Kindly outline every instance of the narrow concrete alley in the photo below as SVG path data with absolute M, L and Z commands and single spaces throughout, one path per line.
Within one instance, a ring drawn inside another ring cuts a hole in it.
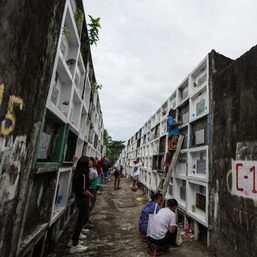
M 147 243 L 142 244 L 139 240 L 138 226 L 137 225 L 139 215 L 143 206 L 147 200 L 141 191 L 134 192 L 130 190 L 130 182 L 123 177 L 121 184 L 122 190 L 113 190 L 113 181 L 105 183 L 101 187 L 101 192 L 98 196 L 96 207 L 92 213 L 91 218 L 92 222 L 95 224 L 95 228 L 91 230 L 84 243 L 84 245 L 88 246 L 88 252 L 81 254 L 69 254 L 69 248 L 66 247 L 71 234 L 72 228 L 69 229 L 61 242 L 57 247 L 54 253 L 48 257 L 61 257 L 65 256 L 102 257 L 108 256 L 116 257 L 120 256 L 127 257 L 139 257 L 150 256 L 147 252 Z M 163 256 L 167 256 L 186 257 L 191 256 L 204 257 L 208 256 L 208 250 L 200 243 L 193 240 L 183 243 L 181 247 L 177 249 L 171 250 Z M 142 198 L 141 202 L 137 201 L 137 198 Z

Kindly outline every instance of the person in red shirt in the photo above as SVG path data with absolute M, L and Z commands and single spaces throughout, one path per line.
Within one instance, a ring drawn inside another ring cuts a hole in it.
M 95 159 L 95 167 L 98 173 L 100 183 L 101 183 L 103 171 L 101 166 L 101 162 L 103 158 L 100 160 L 98 160 L 97 156 Z

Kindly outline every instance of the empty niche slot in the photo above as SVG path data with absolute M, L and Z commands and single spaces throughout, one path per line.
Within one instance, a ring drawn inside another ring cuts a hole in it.
M 176 105 L 176 93 L 174 93 L 169 99 L 170 107 L 173 109 L 175 109 Z
M 174 195 L 173 194 L 173 185 L 170 184 L 169 187 L 169 191 L 168 191 L 170 196 Z
M 165 116 L 167 114 L 168 108 L 168 103 L 167 102 L 163 104 L 162 107 L 162 116 Z
M 196 115 L 198 116 L 205 112 L 205 99 L 201 99 L 200 101 L 196 103 Z
M 87 113 L 84 107 L 83 106 L 82 112 L 80 126 L 80 133 L 84 136 L 86 133 L 87 117 Z
M 197 91 L 200 88 L 206 84 L 207 80 L 207 63 L 205 60 L 192 74 L 192 82 L 193 87 L 192 89 L 193 93 Z
M 57 171 L 55 172 L 46 173 L 40 174 L 36 174 L 34 177 L 32 192 L 29 201 L 29 206 L 25 222 L 24 231 L 24 238 L 31 234 L 36 227 L 44 223 L 47 223 L 51 214 L 52 202 L 45 199 L 53 199 L 55 190 L 56 181 L 56 177 Z
M 186 181 L 184 180 L 181 181 L 183 182 L 179 184 L 181 184 L 180 189 L 180 198 L 182 201 L 186 201 Z
M 196 194 L 196 207 L 201 210 L 205 212 L 206 210 L 206 188 L 203 186 L 199 185 L 199 189 L 197 190 L 199 190 Z
M 56 106 L 58 101 L 60 90 L 60 88 L 58 88 L 58 79 L 59 75 L 57 71 L 55 72 L 55 76 L 52 92 L 51 98 L 52 104 L 53 102 Z
M 57 183 L 56 194 L 54 200 L 54 205 L 53 209 L 52 218 L 53 219 L 62 212 L 67 205 L 67 203 L 69 195 L 69 189 L 70 181 L 71 169 L 67 168 L 63 168 L 59 170 L 59 177 Z
M 166 136 L 164 136 L 160 138 L 159 145 L 159 153 L 165 153 L 166 149 Z
M 188 99 L 188 79 L 186 79 L 184 83 L 183 81 L 183 83 L 179 88 L 179 92 L 178 90 L 179 94 L 179 103 L 182 103 L 187 97 Z
M 180 129 L 180 134 L 183 135 L 184 135 L 184 139 L 182 145 L 182 149 L 186 149 L 188 144 L 188 128 L 187 127 L 185 128 Z
M 162 154 L 163 155 L 158 155 L 158 170 L 159 172 L 163 172 L 164 170 L 164 155 Z
M 77 138 L 78 138 L 73 132 L 69 131 L 68 138 L 66 144 L 65 158 L 64 161 L 68 162 L 72 162 L 74 157 L 77 143 Z
M 62 37 L 61 42 L 60 49 L 70 70 L 73 75 L 74 72 L 77 55 L 79 48 L 79 43 L 76 34 L 75 28 L 73 25 L 71 15 L 69 11 L 67 11 L 66 20 L 65 18 L 65 23 L 62 29 Z
M 178 159 L 175 169 L 175 173 L 178 175 L 181 175 L 186 176 L 187 174 L 187 153 L 180 153 Z
M 189 105 L 187 101 L 187 104 L 186 104 L 181 107 L 179 107 L 178 112 L 178 120 L 182 121 L 183 123 L 183 125 L 188 123 L 189 121 Z
M 153 170 L 157 170 L 158 166 L 158 156 L 156 155 L 153 156 L 152 168 Z
M 81 114 L 81 102 L 79 98 L 75 92 L 74 93 L 72 104 L 70 119 L 71 124 L 74 125 L 77 129 L 79 125 L 79 121 Z
M 44 240 L 44 236 L 42 236 L 42 237 L 39 241 L 35 246 L 33 250 L 33 252 L 31 256 L 32 257 L 36 257 L 41 256 L 41 252 L 42 253 L 44 249 L 43 250 Z

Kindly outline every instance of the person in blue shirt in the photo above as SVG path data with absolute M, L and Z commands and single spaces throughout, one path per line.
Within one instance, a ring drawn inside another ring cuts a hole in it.
M 173 157 L 173 155 L 176 150 L 179 134 L 179 126 L 183 124 L 181 121 L 177 121 L 177 123 L 175 119 L 176 115 L 176 111 L 174 109 L 170 109 L 166 123 L 168 136 L 168 151 L 166 157 L 165 164 L 163 164 L 167 167 L 169 167 L 170 164 Z
M 147 231 L 149 216 L 149 214 L 153 214 L 155 209 L 156 204 L 157 204 L 156 211 L 157 214 L 160 209 L 161 209 L 161 205 L 163 201 L 163 195 L 159 192 L 158 192 L 153 195 L 151 200 L 144 206 L 141 212 L 141 213 L 138 224 L 139 224 L 139 230 L 143 235 L 147 235 Z

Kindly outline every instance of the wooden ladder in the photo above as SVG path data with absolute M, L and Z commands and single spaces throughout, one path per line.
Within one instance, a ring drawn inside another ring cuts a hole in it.
M 157 190 L 162 193 L 164 198 L 165 198 L 166 193 L 169 185 L 170 180 L 173 175 L 175 166 L 176 166 L 179 154 L 183 143 L 184 135 L 180 135 L 178 141 L 175 153 L 174 154 L 172 160 L 168 169 L 169 170 L 164 172 L 160 182 Z

